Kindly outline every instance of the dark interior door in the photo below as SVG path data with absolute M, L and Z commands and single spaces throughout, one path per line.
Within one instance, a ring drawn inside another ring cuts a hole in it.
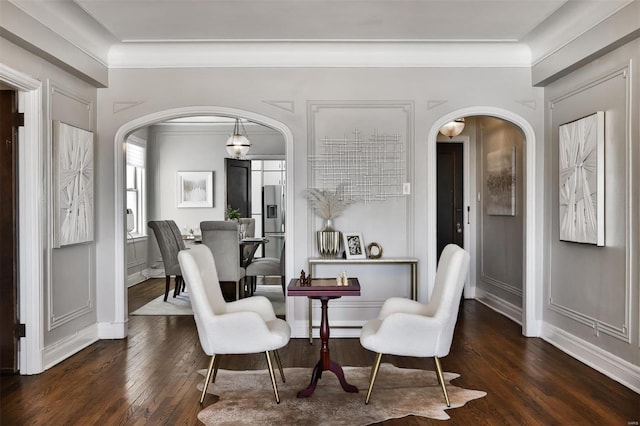
M 229 206 L 240 211 L 240 217 L 251 217 L 251 161 L 226 158 L 225 160 L 226 178 L 226 207 Z
M 450 243 L 454 243 L 463 248 L 464 234 L 463 179 L 463 143 L 437 143 L 437 247 L 438 259 L 445 246 Z
M 18 346 L 17 327 L 18 323 L 17 296 L 17 238 L 16 234 L 17 224 L 17 130 L 22 121 L 17 109 L 17 93 L 9 90 L 0 90 L 0 141 L 1 145 L 0 168 L 0 220 L 0 291 L 1 295 L 0 300 L 0 370 L 1 374 L 15 373 L 17 369 L 17 350 Z

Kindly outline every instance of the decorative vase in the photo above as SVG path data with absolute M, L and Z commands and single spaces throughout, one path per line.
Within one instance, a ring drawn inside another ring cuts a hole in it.
M 335 258 L 339 255 L 341 247 L 341 232 L 334 229 L 332 225 L 332 220 L 328 219 L 322 230 L 316 232 L 317 246 L 320 256 L 324 258 Z

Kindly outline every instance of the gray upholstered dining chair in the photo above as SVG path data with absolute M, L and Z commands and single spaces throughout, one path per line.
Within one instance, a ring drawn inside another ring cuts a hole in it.
M 284 293 L 285 291 L 285 244 L 283 244 L 280 255 L 280 258 L 276 258 L 266 257 L 253 259 L 246 267 L 246 274 L 248 282 L 247 287 L 251 295 L 255 290 L 257 276 L 281 276 L 281 283 Z
M 220 282 L 231 282 L 235 283 L 235 297 L 237 301 L 240 297 L 240 289 L 244 282 L 245 274 L 245 268 L 241 266 L 239 237 L 238 232 L 238 224 L 234 221 L 204 221 L 200 223 L 200 228 L 202 235 L 202 244 L 206 245 L 211 251 L 216 261 L 218 278 Z
M 177 257 L 179 250 L 184 249 L 184 245 L 177 224 L 173 230 L 174 221 L 158 220 L 160 221 L 149 221 L 148 225 L 153 231 L 157 241 L 161 254 L 164 267 L 165 277 L 166 282 L 165 289 L 164 301 L 167 301 L 170 288 L 170 284 L 171 276 L 175 276 L 174 298 L 178 295 L 183 285 L 182 275 Z M 176 236 L 176 229 L 178 233 Z
M 434 289 L 427 304 L 404 298 L 394 297 L 385 300 L 378 318 L 370 320 L 363 326 L 360 338 L 361 346 L 377 354 L 370 376 L 370 383 L 365 401 L 368 404 L 383 354 L 416 357 L 434 357 L 437 379 L 442 389 L 448 408 L 450 404 L 439 359 L 449 354 L 457 319 L 461 296 L 469 266 L 469 253 L 455 244 L 449 244 L 443 249 L 437 268 Z
M 244 238 L 255 238 L 255 218 L 238 218 L 238 225 L 244 225 L 245 229 Z M 248 244 L 243 247 L 241 263 L 245 267 L 252 259 L 255 253 L 259 246 L 258 244 Z

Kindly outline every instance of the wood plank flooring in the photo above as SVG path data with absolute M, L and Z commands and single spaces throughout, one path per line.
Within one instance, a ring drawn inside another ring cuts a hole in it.
M 121 340 L 99 341 L 58 365 L 37 376 L 1 376 L 0 425 L 125 425 L 198 424 L 197 415 L 200 409 L 196 385 L 202 380 L 195 370 L 206 368 L 208 359 L 201 350 L 192 316 L 130 316 L 129 337 Z M 640 396 L 632 391 L 577 361 L 540 339 L 520 336 L 520 326 L 474 301 L 465 301 L 461 310 L 451 354 L 442 360 L 444 369 L 462 375 L 453 381 L 458 386 L 487 391 L 487 397 L 469 402 L 466 406 L 448 411 L 453 425 L 633 425 L 640 421 Z M 306 339 L 293 339 L 280 353 L 283 363 L 287 367 L 313 367 L 318 358 L 319 344 L 317 338 L 311 346 Z M 357 339 L 333 339 L 330 344 L 333 357 L 343 365 L 370 366 L 375 356 L 363 349 Z M 164 292 L 164 280 L 151 280 L 129 289 L 129 312 Z M 220 368 L 241 370 L 267 368 L 264 355 L 224 356 Z M 408 358 L 385 357 L 382 362 L 391 362 L 400 367 L 433 369 L 433 361 Z M 423 418 L 408 417 L 383 423 L 385 425 L 430 425 L 442 422 Z M 214 397 L 209 396 L 204 405 L 214 403 Z

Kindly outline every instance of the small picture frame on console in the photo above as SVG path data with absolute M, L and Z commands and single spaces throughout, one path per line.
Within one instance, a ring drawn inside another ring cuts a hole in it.
M 361 233 L 353 232 L 343 232 L 343 241 L 345 249 L 345 254 L 347 259 L 366 259 L 366 253 L 363 239 Z

